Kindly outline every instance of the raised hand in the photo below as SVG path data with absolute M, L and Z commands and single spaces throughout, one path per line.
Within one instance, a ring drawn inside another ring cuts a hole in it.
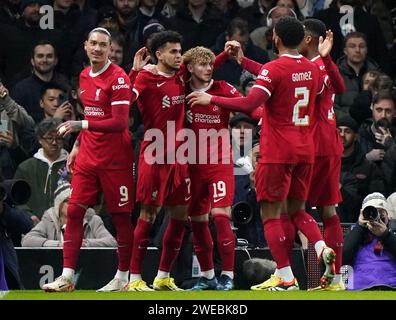
M 58 126 L 57 130 L 59 135 L 63 137 L 67 137 L 70 133 L 80 131 L 82 128 L 82 121 L 66 121 Z
M 187 97 L 188 104 L 190 104 L 192 108 L 193 107 L 196 105 L 201 105 L 206 106 L 204 105 L 209 105 L 212 97 L 212 95 L 208 94 L 205 92 L 191 92 Z
M 227 41 L 225 44 L 224 50 L 228 56 L 234 60 L 239 64 L 241 64 L 244 57 L 244 54 L 241 46 L 239 42 L 234 40 L 230 40 L 232 41 Z
M 145 47 L 140 48 L 135 54 L 133 62 L 133 70 L 138 71 L 139 71 L 147 64 L 150 59 L 150 55 L 148 53 L 148 49 Z M 144 55 L 147 54 L 147 55 L 144 59 Z
M 318 49 L 321 56 L 321 57 L 325 57 L 329 55 L 333 46 L 333 33 L 331 30 L 327 30 L 326 33 L 326 37 L 324 40 L 322 36 L 319 37 L 319 42 Z

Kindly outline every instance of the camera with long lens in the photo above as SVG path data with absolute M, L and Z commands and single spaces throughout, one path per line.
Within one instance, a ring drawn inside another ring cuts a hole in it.
M 372 206 L 366 206 L 368 207 L 364 208 L 362 213 L 365 220 L 374 221 L 379 221 L 380 219 L 380 214 L 377 209 L 376 207 Z
M 233 206 L 231 210 L 232 221 L 236 224 L 241 225 L 247 224 L 251 221 L 253 216 L 253 212 L 250 206 L 247 202 L 243 201 L 242 201 L 240 202 L 239 202 L 234 205 Z
M 5 201 L 10 205 L 22 205 L 27 203 L 30 198 L 31 194 L 31 189 L 28 183 L 24 180 L 19 180 L 12 179 L 8 180 L 5 180 L 0 183 L 0 200 Z

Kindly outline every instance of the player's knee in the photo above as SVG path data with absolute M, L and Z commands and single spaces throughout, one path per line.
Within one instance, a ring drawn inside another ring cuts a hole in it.
M 158 209 L 158 207 L 152 206 L 143 206 L 140 213 L 140 219 L 141 219 L 152 224 L 154 223 L 157 215 Z
M 78 204 L 70 203 L 67 210 L 67 218 L 69 221 L 74 220 L 83 220 L 85 213 L 87 209 L 87 206 L 82 205 Z
M 322 220 L 326 220 L 337 214 L 336 213 L 335 206 L 325 206 L 318 208 L 322 219 Z

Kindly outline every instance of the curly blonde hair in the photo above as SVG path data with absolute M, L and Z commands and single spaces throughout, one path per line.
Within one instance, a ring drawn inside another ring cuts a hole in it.
M 189 64 L 204 63 L 204 64 L 209 63 L 213 64 L 215 60 L 215 54 L 209 49 L 205 47 L 201 46 L 197 46 L 197 47 L 192 48 L 185 52 L 183 56 L 183 61 L 185 65 Z

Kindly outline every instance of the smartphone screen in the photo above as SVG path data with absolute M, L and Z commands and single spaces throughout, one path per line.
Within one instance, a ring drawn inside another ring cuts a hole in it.
M 8 120 L 1 119 L 0 122 L 0 132 L 4 132 L 8 130 Z

